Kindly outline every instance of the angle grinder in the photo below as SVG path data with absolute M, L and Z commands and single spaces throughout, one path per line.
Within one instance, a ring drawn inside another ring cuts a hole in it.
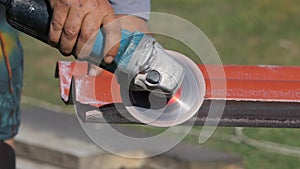
M 99 30 L 92 51 L 85 60 L 115 74 L 116 77 L 121 87 L 121 94 L 124 105 L 131 115 L 141 122 L 156 126 L 171 126 L 180 124 L 191 118 L 198 110 L 203 102 L 205 91 L 205 83 L 201 72 L 195 63 L 185 56 L 176 52 L 166 52 L 162 46 L 153 37 L 141 32 L 130 32 L 126 30 L 121 31 L 122 35 L 118 52 L 114 60 L 111 64 L 106 64 L 103 60 L 102 47 L 103 49 L 103 33 Z M 48 34 L 52 15 L 51 8 L 47 0 L 28 0 L 24 1 L 18 0 L 0 0 L 0 4 L 6 5 L 6 17 L 9 24 L 28 35 L 48 44 Z

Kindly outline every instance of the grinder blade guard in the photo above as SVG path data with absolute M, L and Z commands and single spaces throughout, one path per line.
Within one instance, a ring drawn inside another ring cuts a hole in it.
M 121 87 L 121 96 L 125 107 L 130 114 L 139 121 L 146 124 L 159 127 L 166 127 L 175 126 L 181 124 L 185 122 L 191 118 L 197 113 L 203 102 L 205 94 L 205 83 L 204 78 L 200 70 L 196 64 L 190 59 L 186 56 L 177 52 L 171 51 L 167 51 L 169 57 L 170 57 L 180 64 L 184 70 L 184 77 L 180 87 L 176 94 L 172 97 L 157 95 L 158 91 L 135 91 L 125 87 Z

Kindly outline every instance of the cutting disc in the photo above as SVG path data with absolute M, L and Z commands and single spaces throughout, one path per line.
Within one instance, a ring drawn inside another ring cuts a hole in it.
M 121 95 L 123 103 L 128 112 L 135 118 L 141 122 L 149 125 L 161 127 L 166 127 L 175 126 L 185 122 L 191 118 L 197 113 L 203 102 L 206 88 L 204 79 L 202 74 L 200 70 L 196 64 L 190 59 L 186 56 L 177 52 L 171 51 L 167 51 L 174 60 L 181 64 L 184 69 L 185 73 L 183 81 L 180 88 L 175 95 L 171 98 L 163 97 L 159 97 L 154 94 L 150 92 L 137 92 L 129 90 L 126 88 L 121 88 Z

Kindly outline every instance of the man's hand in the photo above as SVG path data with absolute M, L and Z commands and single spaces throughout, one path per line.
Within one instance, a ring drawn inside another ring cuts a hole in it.
M 108 0 L 49 0 L 53 13 L 52 19 L 49 32 L 49 38 L 50 44 L 57 46 L 62 54 L 67 55 L 76 54 L 74 55 L 78 56 L 83 47 L 86 49 L 92 49 L 93 43 L 88 43 L 89 47 L 84 46 L 86 42 L 93 38 L 93 42 L 96 36 L 92 37 L 97 32 L 102 24 L 105 38 L 105 46 L 104 51 L 105 57 L 104 59 L 106 63 L 110 63 L 118 52 L 119 42 L 121 37 L 120 32 L 120 27 L 118 23 L 108 24 L 115 20 L 114 12 Z
M 129 15 L 121 15 L 119 14 L 115 16 L 118 20 L 122 29 L 124 29 L 128 30 L 132 32 L 137 31 L 146 33 L 149 32 L 148 25 L 146 21 L 145 20 L 135 16 Z M 96 76 L 101 74 L 102 70 L 102 69 L 94 65 L 92 65 L 90 66 L 89 75 L 92 76 Z

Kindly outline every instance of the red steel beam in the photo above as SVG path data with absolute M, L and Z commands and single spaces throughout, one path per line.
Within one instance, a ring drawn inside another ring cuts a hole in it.
M 208 119 L 207 116 L 212 100 L 221 104 L 226 101 L 223 115 L 219 125 L 226 126 L 240 126 L 263 127 L 300 127 L 300 72 L 300 67 L 294 66 L 252 66 L 230 65 L 198 65 L 203 74 L 206 84 L 205 100 L 199 111 L 196 121 L 196 125 L 203 125 L 205 121 L 210 121 L 214 123 L 215 119 Z M 119 91 L 119 86 L 111 73 L 104 71 L 100 76 L 88 76 L 87 74 L 89 67 L 88 63 L 84 62 L 66 62 L 60 61 L 57 65 L 56 76 L 60 78 L 60 86 L 61 96 L 64 102 L 71 103 L 70 96 L 71 86 L 75 85 L 76 96 L 75 100 L 77 104 L 81 104 L 83 117 L 89 122 L 86 111 L 100 107 L 101 111 L 108 122 L 115 123 L 138 123 L 134 119 L 128 120 L 121 116 L 112 103 L 122 103 Z M 218 71 L 224 69 L 225 77 L 221 76 L 213 71 Z M 216 84 L 226 81 L 226 91 L 223 85 L 214 85 L 213 89 L 211 84 Z M 218 92 L 227 97 L 222 98 L 214 98 Z M 117 110 L 126 112 L 126 109 L 119 109 Z M 210 74 L 206 71 L 209 70 Z

